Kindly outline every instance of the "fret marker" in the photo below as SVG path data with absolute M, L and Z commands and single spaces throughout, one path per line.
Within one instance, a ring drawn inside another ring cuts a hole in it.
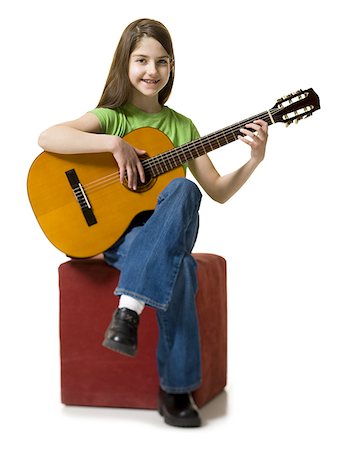
M 270 110 L 267 110 L 268 113 L 271 121 L 273 123 L 271 124 L 275 124 L 275 122 L 271 113 Z

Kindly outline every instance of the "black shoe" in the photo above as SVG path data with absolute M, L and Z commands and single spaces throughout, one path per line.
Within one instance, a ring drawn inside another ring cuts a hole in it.
M 105 338 L 102 344 L 105 347 L 123 354 L 130 356 L 135 356 L 137 349 L 137 329 L 139 322 L 139 316 L 136 312 L 126 308 L 119 308 L 114 312 L 112 320 L 105 334 Z
M 197 407 L 194 402 L 190 393 L 174 394 L 167 393 L 160 388 L 159 397 L 159 402 L 158 411 L 164 418 L 166 424 L 179 427 L 197 427 L 201 426 L 201 421 Z

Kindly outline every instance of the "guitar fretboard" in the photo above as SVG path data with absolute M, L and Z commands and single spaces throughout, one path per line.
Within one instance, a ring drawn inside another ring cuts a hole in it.
M 180 146 L 159 154 L 143 161 L 143 166 L 147 175 L 153 178 L 181 166 L 189 161 L 197 158 L 214 150 L 237 140 L 240 133 L 239 130 L 247 124 L 259 119 L 263 119 L 270 125 L 274 123 L 272 118 L 273 114 L 271 111 L 266 111 L 249 118 L 244 121 L 239 122 L 207 135 Z

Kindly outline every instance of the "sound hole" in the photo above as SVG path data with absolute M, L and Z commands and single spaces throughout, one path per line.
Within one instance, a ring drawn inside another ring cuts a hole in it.
M 128 187 L 128 180 L 126 176 L 124 179 L 123 185 L 129 190 L 133 192 L 138 193 L 146 191 L 150 189 L 156 182 L 157 178 L 153 178 L 150 173 L 150 171 L 145 170 L 145 182 L 143 183 L 138 179 L 137 187 L 136 190 L 134 190 Z M 145 156 L 140 158 L 142 160 L 148 159 L 149 157 L 150 156 Z

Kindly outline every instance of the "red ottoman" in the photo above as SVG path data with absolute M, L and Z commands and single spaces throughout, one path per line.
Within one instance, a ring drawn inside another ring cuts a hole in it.
M 156 362 L 156 349 L 158 337 L 158 330 L 155 310 L 149 307 L 145 308 L 141 317 L 138 334 L 138 350 L 136 358 L 131 358 L 111 351 L 100 345 L 118 300 L 113 294 L 119 278 L 119 272 L 109 266 L 102 260 L 93 260 L 72 260 L 62 264 L 59 268 L 60 306 L 61 395 L 63 403 L 69 405 L 102 406 L 156 409 L 159 383 Z M 199 288 L 196 300 L 200 326 L 202 365 L 202 385 L 194 393 L 195 402 L 201 407 L 223 390 L 226 384 L 227 364 L 227 305 L 226 282 L 226 261 L 220 256 L 209 254 L 194 254 L 198 267 L 198 278 Z

